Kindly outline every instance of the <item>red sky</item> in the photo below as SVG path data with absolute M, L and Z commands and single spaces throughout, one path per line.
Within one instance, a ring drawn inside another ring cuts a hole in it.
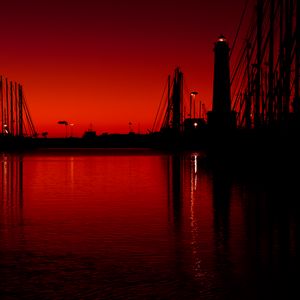
M 168 74 L 172 73 L 176 66 L 180 66 L 185 76 L 187 89 L 199 91 L 198 98 L 206 103 L 207 108 L 211 106 L 213 70 L 213 46 L 216 39 L 221 33 L 227 36 L 229 43 L 233 41 L 244 3 L 240 0 L 213 0 L 209 1 L 193 0 L 97 0 L 12 0 L 6 1 L 0 0 L 1 45 L 0 50 L 0 73 L 12 80 L 20 82 L 23 86 L 32 117 L 38 132 L 49 131 L 49 137 L 64 135 L 66 130 L 56 122 L 63 119 L 75 124 L 73 135 L 80 136 L 92 125 L 97 134 L 118 132 L 126 134 L 129 130 L 128 122 L 133 122 L 133 130 L 144 132 L 152 126 Z

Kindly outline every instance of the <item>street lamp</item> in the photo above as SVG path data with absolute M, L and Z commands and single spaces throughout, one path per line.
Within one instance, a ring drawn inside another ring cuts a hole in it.
M 66 131 L 66 138 L 68 134 L 67 126 L 70 124 L 66 121 L 58 121 L 57 123 L 61 125 L 65 125 Z
M 75 124 L 71 123 L 68 125 L 71 126 L 70 133 L 70 137 L 73 137 L 73 128 Z
M 8 126 L 9 125 L 5 124 L 3 126 L 5 134 L 9 134 Z
M 192 102 L 194 102 L 194 120 L 196 117 L 196 103 L 195 99 L 197 94 L 198 96 L 198 92 L 194 91 L 190 93 L 190 118 L 192 118 Z

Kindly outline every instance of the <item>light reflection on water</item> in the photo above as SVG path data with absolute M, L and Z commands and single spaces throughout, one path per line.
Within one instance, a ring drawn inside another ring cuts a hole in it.
M 242 180 L 228 169 L 211 167 L 202 152 L 169 155 L 142 151 L 115 150 L 111 153 L 105 150 L 97 152 L 74 151 L 70 152 L 48 152 L 29 155 L 2 155 L 0 178 L 1 187 L 0 212 L 0 291 L 3 299 L 267 299 L 279 294 L 285 299 L 292 299 L 288 294 L 296 291 L 296 279 L 299 249 L 299 213 L 297 189 L 287 182 L 281 186 L 277 183 L 263 184 L 252 179 Z

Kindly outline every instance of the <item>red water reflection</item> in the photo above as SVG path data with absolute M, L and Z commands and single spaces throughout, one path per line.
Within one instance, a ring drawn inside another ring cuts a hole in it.
M 292 200 L 292 193 L 284 188 L 273 190 L 249 182 L 243 183 L 227 169 L 217 168 L 211 165 L 203 153 L 163 154 L 145 150 L 81 150 L 62 151 L 47 151 L 29 155 L 1 155 L 0 241 L 1 245 L 0 271 L 3 279 L 0 283 L 0 290 L 5 299 L 37 298 L 125 299 L 254 299 L 289 289 L 295 292 L 294 275 L 297 269 L 296 255 L 299 248 L 297 208 Z M 286 206 L 281 200 L 284 195 Z

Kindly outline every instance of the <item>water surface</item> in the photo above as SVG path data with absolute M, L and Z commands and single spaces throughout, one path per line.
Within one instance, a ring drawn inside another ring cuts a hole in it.
M 291 296 L 292 291 L 298 293 L 297 284 L 299 245 L 299 193 L 293 182 L 277 180 L 264 180 L 243 176 L 227 168 L 218 168 L 211 166 L 204 154 L 198 152 L 175 155 L 156 153 L 146 150 L 68 150 L 62 151 L 45 151 L 37 153 L 20 155 L 2 154 L 0 176 L 0 285 L 1 299 L 270 299 L 276 295 L 286 299 L 298 299 Z

